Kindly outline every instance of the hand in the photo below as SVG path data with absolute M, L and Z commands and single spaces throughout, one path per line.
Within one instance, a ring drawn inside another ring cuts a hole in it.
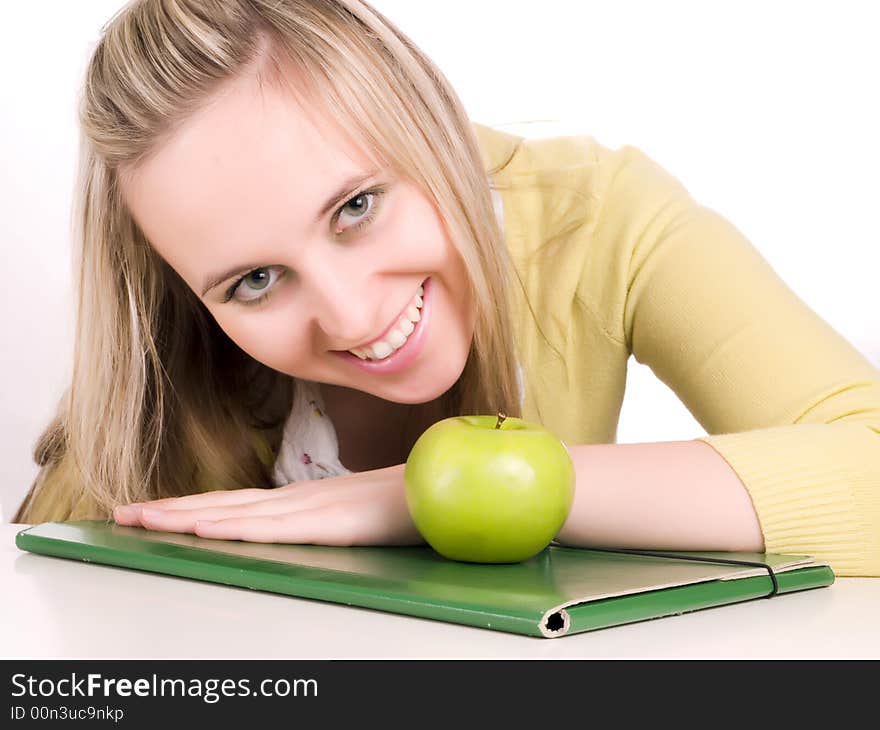
M 411 520 L 406 503 L 403 476 L 405 464 L 320 480 L 297 482 L 273 489 L 246 489 L 222 490 L 119 506 L 113 510 L 116 524 L 139 526 L 152 530 L 193 533 L 204 538 L 280 543 L 299 543 L 344 546 L 367 545 L 413 545 L 425 542 Z

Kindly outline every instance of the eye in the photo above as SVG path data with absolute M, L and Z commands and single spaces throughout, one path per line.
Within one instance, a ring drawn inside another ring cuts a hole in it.
M 284 268 L 280 266 L 266 266 L 253 269 L 239 278 L 228 288 L 222 301 L 226 303 L 234 297 L 238 303 L 246 305 L 263 304 L 267 300 L 276 281 L 283 276 L 283 272 L 272 276 L 273 272 Z M 334 215 L 333 220 L 334 228 L 350 206 L 354 207 L 356 222 L 336 232 L 340 234 L 358 231 L 370 224 L 376 217 L 379 207 L 378 199 L 387 192 L 383 186 L 358 193 L 343 204 Z M 250 297 L 243 297 L 236 296 L 239 292 L 252 293 Z
M 338 221 L 342 219 L 344 213 L 349 209 L 353 210 L 354 223 L 340 230 L 336 229 L 336 233 L 342 233 L 361 230 L 375 219 L 379 206 L 379 199 L 385 192 L 384 188 L 377 188 L 361 192 L 347 201 L 338 211 L 334 220 Z
M 249 305 L 262 302 L 268 298 L 271 288 L 280 276 L 276 270 L 283 268 L 279 266 L 268 266 L 254 269 L 242 276 L 233 283 L 227 291 L 223 301 L 228 302 L 235 295 L 242 292 L 245 294 L 252 293 L 249 297 L 236 297 L 236 301 L 242 304 Z

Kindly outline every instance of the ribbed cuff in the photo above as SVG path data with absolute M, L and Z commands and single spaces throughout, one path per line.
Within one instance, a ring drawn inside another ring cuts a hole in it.
M 710 435 L 696 439 L 709 444 L 727 461 L 749 492 L 763 532 L 766 552 L 807 555 L 829 563 L 838 576 L 880 576 L 880 435 L 864 424 L 839 422 L 830 424 L 798 424 L 734 433 Z

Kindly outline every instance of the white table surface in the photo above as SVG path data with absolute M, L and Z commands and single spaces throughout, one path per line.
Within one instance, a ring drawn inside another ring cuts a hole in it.
M 383 612 L 30 553 L 17 549 L 14 535 L 28 525 L 0 524 L 0 658 L 279 658 L 298 659 L 395 658 L 880 658 L 880 578 L 838 578 L 832 586 L 552 639 L 534 638 Z

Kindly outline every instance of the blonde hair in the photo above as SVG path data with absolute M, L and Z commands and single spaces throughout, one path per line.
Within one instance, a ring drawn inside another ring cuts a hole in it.
M 483 167 L 476 133 L 459 99 L 441 72 L 401 31 L 363 0 L 134 0 L 108 21 L 88 63 L 79 110 L 81 142 L 75 205 L 76 324 L 72 380 L 33 452 L 40 471 L 13 522 L 109 518 L 115 505 L 217 489 L 272 486 L 271 469 L 297 382 L 255 361 L 228 338 L 183 280 L 156 254 L 122 202 L 119 177 L 145 159 L 184 121 L 227 82 L 249 71 L 283 84 L 329 114 L 373 161 L 388 163 L 418 183 L 432 198 L 467 269 L 477 314 L 473 341 L 464 370 L 446 400 L 448 415 L 486 413 L 521 415 L 507 289 L 512 268 L 491 203 L 489 172 Z M 293 67 L 296 84 L 284 72 Z

